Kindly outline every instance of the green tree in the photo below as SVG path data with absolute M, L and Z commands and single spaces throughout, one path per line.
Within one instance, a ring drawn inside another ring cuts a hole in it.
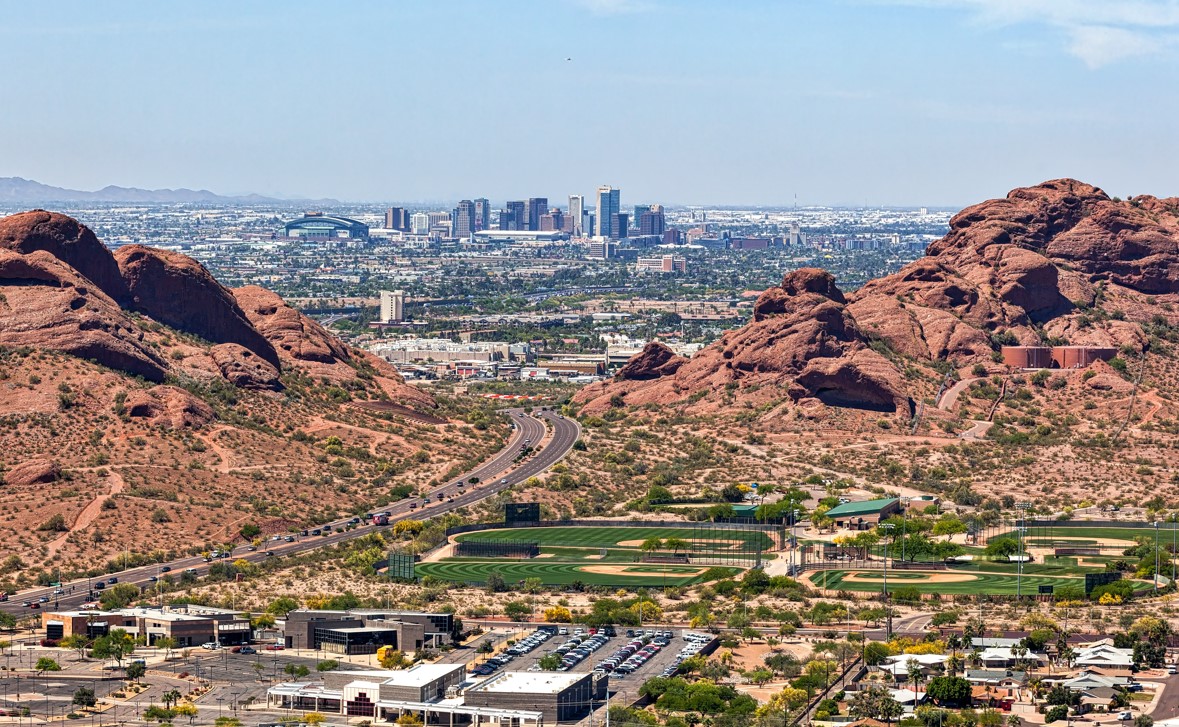
M 243 727 L 243 724 L 241 720 L 235 717 L 229 717 L 223 716 L 215 719 L 214 723 L 216 727 Z
M 507 603 L 504 608 L 504 612 L 508 619 L 514 621 L 522 621 L 527 619 L 531 614 L 533 609 L 530 605 L 522 601 L 514 600 Z
M 103 610 L 114 610 L 128 607 L 140 598 L 141 591 L 138 585 L 130 583 L 119 583 L 105 589 L 99 597 L 99 601 Z
M 78 633 L 72 634 L 64 638 L 59 641 L 59 646 L 76 651 L 80 659 L 84 659 L 88 648 L 90 647 L 91 641 L 85 634 Z
M 645 553 L 652 553 L 661 550 L 664 546 L 664 542 L 661 538 L 655 537 L 649 537 L 642 542 L 640 546 L 640 550 Z
M 199 714 L 199 708 L 195 705 L 189 702 L 184 703 L 178 704 L 174 710 L 174 713 L 179 716 L 184 716 L 188 718 L 191 725 Z
M 72 704 L 84 707 L 94 707 L 97 701 L 93 688 L 88 687 L 80 687 L 73 693 Z
M 849 713 L 854 717 L 861 719 L 869 718 L 891 723 L 895 719 L 903 714 L 903 706 L 893 698 L 888 689 L 882 686 L 873 685 L 857 691 L 849 706 Z
M 156 638 L 154 644 L 155 648 L 164 650 L 166 660 L 170 659 L 171 653 L 177 646 L 177 642 L 175 638 L 167 636 L 161 636 Z
M 36 662 L 34 668 L 38 674 L 43 674 L 46 672 L 57 672 L 63 669 L 57 661 L 49 657 L 40 657 Z
M 339 660 L 327 659 L 317 663 L 316 668 L 317 672 L 324 672 L 336 670 L 339 666 Z
M 165 707 L 170 709 L 172 704 L 177 704 L 183 695 L 177 689 L 172 689 L 165 692 L 161 697 L 161 699 L 164 703 Z
M 134 639 L 123 629 L 116 628 L 110 631 L 107 635 L 97 638 L 92 645 L 91 654 L 94 658 L 103 659 L 113 659 L 121 669 L 123 659 L 134 651 L 136 647 Z
M 166 707 L 161 707 L 158 705 L 151 705 L 143 710 L 142 716 L 145 721 L 152 722 L 169 723 L 174 719 L 175 715 L 171 710 Z
M 969 703 L 971 695 L 971 685 L 966 679 L 954 676 L 940 676 L 930 679 L 926 689 L 926 695 L 939 705 L 955 706 Z
M 146 665 L 140 661 L 133 661 L 127 665 L 126 670 L 126 677 L 138 683 L 146 673 Z
M 543 656 L 538 660 L 538 665 L 542 670 L 551 671 L 555 671 L 562 665 L 562 659 L 557 653 L 551 653 Z

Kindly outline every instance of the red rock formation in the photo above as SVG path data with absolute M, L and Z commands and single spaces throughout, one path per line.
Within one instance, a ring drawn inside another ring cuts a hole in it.
M 633 372 L 660 373 L 655 361 L 675 362 L 657 377 L 642 379 L 622 378 L 588 387 L 575 396 L 589 414 L 606 410 L 613 395 L 620 394 L 628 405 L 681 403 L 691 397 L 721 391 L 735 384 L 737 391 L 755 386 L 760 396 L 772 398 L 775 390 L 795 400 L 814 398 L 831 405 L 910 414 L 911 405 L 903 385 L 903 376 L 889 360 L 867 347 L 865 338 L 843 303 L 844 298 L 829 273 L 815 269 L 803 269 L 786 274 L 781 286 L 766 290 L 754 305 L 754 321 L 730 333 L 686 362 L 666 358 L 666 354 L 646 349 L 626 365 Z
M 143 334 L 114 301 L 87 279 L 46 251 L 38 250 L 23 255 L 8 249 L 0 249 L 0 345 L 33 347 L 59 351 L 155 381 L 163 380 L 167 365 L 152 348 L 143 342 Z
M 115 256 L 131 297 L 131 307 L 173 328 L 200 336 L 214 343 L 236 343 L 246 348 L 276 368 L 280 367 L 279 358 L 272 345 L 253 327 L 229 290 L 222 286 L 196 261 L 182 254 L 136 245 L 120 247 Z
M 329 364 L 338 361 L 347 361 L 351 359 L 350 352 L 345 345 L 316 322 L 298 312 L 273 292 L 257 286 L 246 286 L 230 291 L 252 325 L 269 341 L 282 357 L 298 361 L 312 361 Z
M 127 397 L 124 403 L 126 415 L 134 419 L 144 419 L 150 424 L 168 429 L 199 428 L 214 420 L 215 415 L 211 407 L 185 390 L 174 386 L 156 386 L 150 389 L 132 391 Z
M 243 346 L 233 343 L 213 345 L 210 354 L 224 378 L 232 384 L 241 388 L 268 390 L 276 390 L 281 388 L 278 369 Z
M 690 359 L 674 353 L 669 347 L 659 342 L 649 342 L 641 352 L 630 359 L 618 372 L 617 378 L 624 380 L 634 380 L 639 381 L 653 379 L 673 374 Z
M 2 480 L 6 485 L 21 487 L 54 483 L 60 477 L 60 465 L 49 459 L 39 458 L 25 461 L 15 466 L 2 475 Z
M 125 302 L 127 291 L 118 267 L 109 251 L 87 227 L 67 216 L 42 210 L 35 210 L 0 218 L 0 247 L 22 254 L 43 250 L 75 270 L 117 302 Z

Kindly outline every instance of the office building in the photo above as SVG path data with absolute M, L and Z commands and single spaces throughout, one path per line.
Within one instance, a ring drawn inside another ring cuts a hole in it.
M 144 644 L 152 645 L 161 637 L 173 638 L 177 647 L 188 647 L 213 642 L 229 645 L 249 643 L 252 634 L 249 620 L 242 618 L 239 612 L 212 608 L 186 606 L 177 608 L 155 608 L 141 607 L 121 609 L 113 611 L 90 610 L 84 611 L 44 611 L 41 615 L 46 638 L 58 640 L 74 635 L 83 635 L 90 639 L 106 635 L 113 629 L 123 629 L 134 638 L 142 638 Z
M 424 212 L 414 213 L 411 217 L 411 230 L 414 235 L 424 235 L 428 233 L 430 225 L 429 216 Z
M 283 634 L 286 648 L 307 649 L 321 649 L 342 654 L 373 654 L 381 646 L 389 646 L 402 651 L 411 652 L 425 648 L 433 648 L 452 642 L 453 614 L 403 611 L 355 610 L 345 611 L 297 609 L 290 612 L 286 619 Z
M 474 200 L 475 210 L 475 231 L 490 229 L 491 209 L 491 205 L 488 199 L 484 198 L 479 198 Z
M 404 291 L 380 291 L 380 323 L 397 323 L 404 321 L 404 311 L 405 295 Z
M 645 211 L 640 214 L 636 207 L 636 212 L 639 230 L 639 235 L 663 235 L 665 231 L 665 217 L 663 209 L 661 205 L 650 205 Z
M 599 236 L 618 239 L 619 235 L 615 234 L 613 226 L 615 217 L 620 211 L 620 190 L 607 186 L 600 186 L 597 191 L 597 201 L 596 216 L 598 228 L 597 232 Z
M 559 208 L 554 208 L 540 218 L 540 231 L 560 231 L 564 230 L 565 222 L 565 216 Z
M 571 235 L 576 236 L 581 236 L 584 232 L 584 223 L 583 218 L 585 211 L 585 201 L 583 195 L 569 195 L 568 217 L 566 226 Z
M 384 228 L 406 232 L 411 229 L 411 222 L 409 213 L 405 208 L 397 207 L 391 207 L 386 210 Z
M 527 206 L 524 201 L 509 201 L 505 203 L 505 208 L 501 210 L 499 228 L 501 230 L 525 230 L 525 218 Z
M 788 241 L 788 246 L 795 247 L 804 246 L 806 243 L 806 234 L 802 232 L 798 223 L 791 223 Z
M 657 257 L 639 257 L 636 264 L 636 271 L 641 272 L 653 272 L 665 274 L 680 272 L 686 272 L 686 259 L 682 257 L 671 255 L 665 255 Z
M 535 231 L 540 229 L 540 218 L 549 211 L 547 198 L 530 198 L 527 205 L 524 229 Z
M 341 240 L 354 240 L 367 241 L 369 237 L 369 226 L 353 219 L 316 212 L 306 212 L 302 218 L 283 224 L 283 236 L 289 238 L 297 238 L 316 241 Z
M 612 239 L 622 239 L 628 237 L 629 229 L 629 218 L 628 214 L 615 212 L 611 217 L 610 231 L 606 236 Z
M 682 236 L 679 230 L 675 228 L 669 228 L 664 231 L 662 238 L 662 244 L 677 245 L 682 244 Z
M 587 716 L 594 701 L 605 701 L 608 677 L 596 678 L 593 673 L 525 672 L 502 672 L 466 689 L 463 695 L 467 706 L 509 710 L 540 710 L 546 720 L 554 723 L 577 721 Z
M 451 217 L 451 236 L 457 238 L 470 238 L 476 230 L 476 224 L 475 203 L 470 200 L 461 200 L 458 205 L 453 211 Z
M 614 257 L 617 248 L 617 244 L 608 240 L 594 240 L 589 243 L 587 256 L 592 259 L 608 259 Z

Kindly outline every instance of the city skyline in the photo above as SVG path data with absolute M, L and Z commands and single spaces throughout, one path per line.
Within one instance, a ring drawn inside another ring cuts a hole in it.
M 1169 172 L 1179 160 L 1170 129 L 1179 101 L 1160 90 L 1175 76 L 1179 13 L 1172 2 L 982 2 L 978 0 L 851 0 L 835 3 L 751 3 L 729 8 L 701 2 L 596 0 L 587 2 L 517 3 L 490 11 L 475 3 L 362 3 L 330 7 L 313 3 L 166 5 L 129 3 L 110 8 L 71 1 L 11 7 L 1 30 L 9 111 L 0 122 L 0 176 L 19 176 L 66 187 L 96 189 L 109 184 L 150 188 L 173 187 L 357 202 L 454 202 L 476 189 L 505 200 L 592 194 L 596 180 L 610 180 L 635 200 L 658 200 L 670 205 L 802 205 L 956 207 L 1055 177 L 1081 178 L 1118 195 L 1179 193 Z M 430 104 L 430 92 L 462 83 L 461 104 Z

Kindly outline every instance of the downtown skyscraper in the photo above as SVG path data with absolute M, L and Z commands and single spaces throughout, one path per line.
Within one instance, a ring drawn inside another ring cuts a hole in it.
M 596 214 L 598 230 L 597 234 L 602 237 L 615 238 L 620 236 L 617 230 L 613 229 L 613 225 L 617 221 L 616 217 L 620 211 L 620 190 L 609 186 L 600 186 L 597 191 L 597 207 Z

